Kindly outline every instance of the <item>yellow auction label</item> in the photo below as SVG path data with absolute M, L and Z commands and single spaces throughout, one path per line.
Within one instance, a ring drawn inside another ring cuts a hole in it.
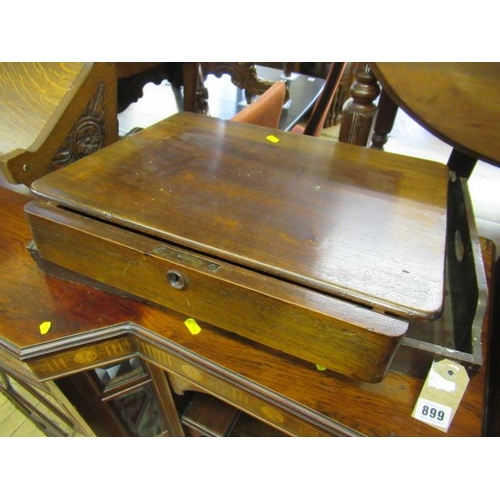
M 51 322 L 49 321 L 45 321 L 40 324 L 39 327 L 40 332 L 42 335 L 47 334 L 51 327 Z
M 280 140 L 279 138 L 273 135 L 269 135 L 265 138 L 270 142 L 274 143 L 278 143 Z
M 201 327 L 197 324 L 196 320 L 192 318 L 188 318 L 184 323 L 192 335 L 195 335 L 201 332 Z

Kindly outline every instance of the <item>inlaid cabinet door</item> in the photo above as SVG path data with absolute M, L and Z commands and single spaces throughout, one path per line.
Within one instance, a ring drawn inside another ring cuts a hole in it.
M 82 413 L 97 434 L 101 436 L 122 436 L 141 437 L 174 436 L 183 435 L 177 408 L 172 396 L 165 374 L 137 357 L 133 357 L 77 374 L 59 380 L 58 384 L 68 397 Z

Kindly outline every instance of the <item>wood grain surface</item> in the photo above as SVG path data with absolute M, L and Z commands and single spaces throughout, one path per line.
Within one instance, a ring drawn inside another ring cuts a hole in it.
M 497 165 L 500 164 L 500 147 L 498 141 L 500 134 L 500 104 L 498 98 L 500 83 L 500 62 L 440 62 L 384 63 L 370 63 L 374 74 L 394 101 L 423 127 L 448 144 L 471 156 Z
M 2 91 L 2 104 L 0 108 L 0 125 L 1 129 L 0 156 L 19 150 L 35 151 L 47 138 L 52 129 L 74 96 L 80 85 L 86 78 L 92 67 L 92 63 L 67 63 L 56 62 L 52 63 L 1 63 L 0 68 L 0 87 Z
M 0 63 L 0 87 L 2 91 L 2 99 L 0 103 L 0 165 L 6 178 L 12 183 L 29 186 L 33 180 L 59 168 L 116 141 L 118 137 L 116 68 L 113 63 L 72 63 L 52 62 L 33 63 Z
M 190 249 L 340 297 L 406 317 L 434 318 L 442 311 L 448 171 L 445 165 L 288 133 L 181 112 L 63 170 L 36 181 L 32 190 L 38 195 L 99 219 L 143 232 Z M 272 144 L 265 137 L 273 133 L 280 141 Z

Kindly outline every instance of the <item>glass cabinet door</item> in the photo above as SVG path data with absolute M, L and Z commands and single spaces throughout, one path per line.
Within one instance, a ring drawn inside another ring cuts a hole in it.
M 164 435 L 167 431 L 166 421 L 150 384 L 147 384 L 131 391 L 122 396 L 118 396 L 110 401 L 110 404 L 121 419 L 131 436 L 144 437 L 151 437 Z
M 124 436 L 143 437 L 183 435 L 178 409 L 164 371 L 136 357 L 132 357 L 118 362 L 74 374 L 57 380 L 57 385 L 82 416 L 97 436 Z
M 103 392 L 110 391 L 124 384 L 137 382 L 142 378 L 149 378 L 143 364 L 139 358 L 134 357 L 121 362 L 107 366 L 94 369 L 94 373 Z
M 94 369 L 94 374 L 101 389 L 103 401 L 112 408 L 124 426 L 130 436 L 149 437 L 165 435 L 167 431 L 166 419 L 164 415 L 152 386 L 150 377 L 142 361 L 137 356 L 115 364 Z

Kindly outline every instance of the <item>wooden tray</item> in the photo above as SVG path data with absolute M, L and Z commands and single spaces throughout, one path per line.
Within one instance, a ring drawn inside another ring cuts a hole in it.
M 391 364 L 391 370 L 425 378 L 433 361 L 446 358 L 462 364 L 471 376 L 475 375 L 483 363 L 482 332 L 488 300 L 488 290 L 480 244 L 466 179 L 460 179 L 452 175 L 449 186 L 448 203 L 447 243 L 444 302 L 443 313 L 434 321 L 417 320 L 410 322 L 409 328 Z
M 42 258 L 107 284 L 349 376 L 374 383 L 384 376 L 412 318 L 435 321 L 443 311 L 448 174 L 445 165 L 183 112 L 33 183 L 32 189 L 42 200 L 27 207 L 36 245 Z

